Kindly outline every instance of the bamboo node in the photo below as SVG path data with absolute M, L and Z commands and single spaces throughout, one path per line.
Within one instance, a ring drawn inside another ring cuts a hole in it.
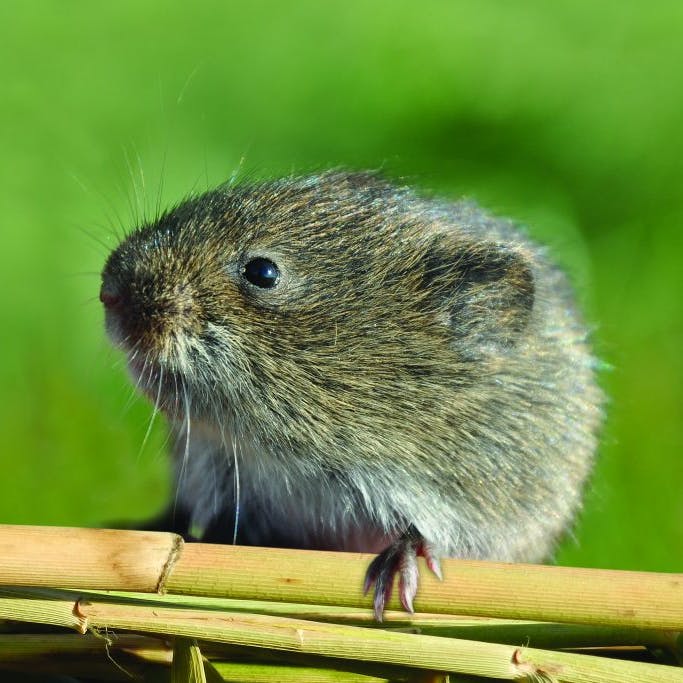
M 180 535 L 174 534 L 173 537 L 173 542 L 169 551 L 169 554 L 160 574 L 158 583 L 155 589 L 157 593 L 162 595 L 166 593 L 166 585 L 175 565 L 180 557 L 184 547 L 184 540 Z
M 527 680 L 534 683 L 558 683 L 559 680 L 556 675 L 560 673 L 560 667 L 555 666 L 545 667 L 539 666 L 523 657 L 523 648 L 517 648 L 513 653 L 511 660 L 513 664 L 523 678 L 522 680 Z
M 86 608 L 92 604 L 88 601 L 89 600 L 79 599 L 75 601 L 73 610 L 72 611 L 73 615 L 78 619 L 78 631 L 82 634 L 87 633 L 89 627 L 87 614 L 82 610 L 82 606 Z

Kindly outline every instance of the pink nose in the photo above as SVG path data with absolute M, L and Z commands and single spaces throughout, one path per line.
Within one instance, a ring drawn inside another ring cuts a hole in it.
M 99 297 L 101 302 L 106 308 L 110 309 L 115 308 L 119 305 L 121 301 L 121 297 L 117 294 L 107 289 L 103 286 L 100 291 Z

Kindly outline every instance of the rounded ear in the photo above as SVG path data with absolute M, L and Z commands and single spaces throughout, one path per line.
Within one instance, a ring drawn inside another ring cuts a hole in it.
M 425 259 L 424 284 L 438 300 L 439 308 L 446 313 L 446 321 L 456 339 L 467 338 L 478 344 L 513 345 L 529 323 L 535 299 L 535 286 L 530 261 L 521 253 L 501 244 L 492 242 L 474 243 L 451 243 L 448 237 L 441 235 L 439 241 L 434 242 Z

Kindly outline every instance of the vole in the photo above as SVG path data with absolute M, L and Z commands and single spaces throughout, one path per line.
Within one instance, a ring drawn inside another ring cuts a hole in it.
M 173 437 L 176 488 L 175 530 L 204 529 L 204 539 L 258 545 L 380 553 L 367 570 L 366 591 L 374 584 L 374 613 L 380 619 L 397 573 L 402 606 L 411 611 L 418 580 L 416 555 L 425 555 L 429 567 L 438 574 L 440 556 L 534 562 L 546 559 L 577 511 L 596 448 L 602 400 L 584 326 L 578 317 L 566 276 L 508 220 L 492 217 L 470 201 L 453 203 L 425 197 L 371 173 L 330 172 L 221 188 L 193 197 L 133 231 L 107 259 L 100 294 L 110 338 L 125 351 L 136 385 L 168 416 Z

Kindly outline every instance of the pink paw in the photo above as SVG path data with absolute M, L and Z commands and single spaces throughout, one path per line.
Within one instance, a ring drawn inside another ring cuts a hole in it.
M 403 535 L 383 551 L 372 561 L 367 570 L 364 583 L 364 594 L 367 594 L 374 583 L 374 612 L 376 620 L 381 622 L 385 607 L 391 597 L 395 574 L 399 575 L 399 595 L 400 601 L 406 611 L 413 613 L 413 601 L 417 591 L 419 575 L 417 561 L 418 554 L 424 556 L 428 567 L 440 580 L 442 576 L 439 560 L 434 554 L 432 548 L 415 529 L 411 528 Z

